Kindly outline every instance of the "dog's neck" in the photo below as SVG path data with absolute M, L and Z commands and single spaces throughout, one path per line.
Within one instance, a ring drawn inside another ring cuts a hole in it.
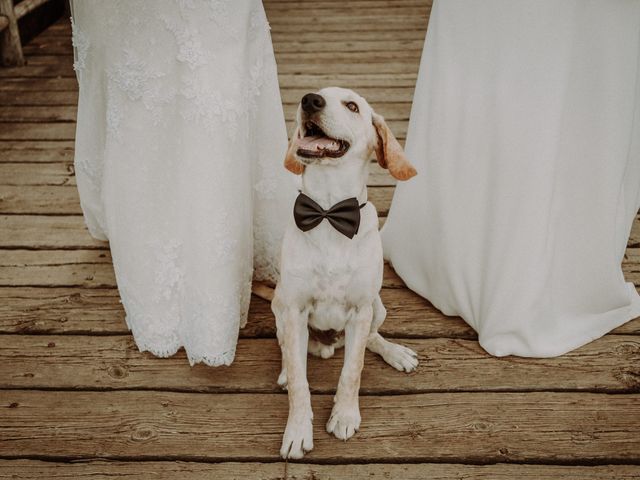
M 360 204 L 367 203 L 367 182 L 369 171 L 369 162 L 353 162 L 335 165 L 307 165 L 302 176 L 302 192 L 314 200 L 324 209 L 328 209 L 337 203 L 348 198 L 356 197 Z

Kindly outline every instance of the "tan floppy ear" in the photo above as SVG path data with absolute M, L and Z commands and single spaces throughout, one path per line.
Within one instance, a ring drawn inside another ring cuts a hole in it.
M 417 174 L 416 170 L 407 159 L 401 146 L 389 128 L 384 119 L 380 114 L 373 113 L 373 124 L 377 133 L 377 141 L 375 149 L 377 160 L 381 167 L 387 168 L 393 177 L 399 180 L 408 180 Z
M 297 127 L 293 134 L 289 144 L 285 158 L 284 163 L 285 168 L 291 172 L 297 175 L 301 175 L 305 170 L 305 166 L 300 162 L 296 159 L 295 154 L 296 146 L 295 141 L 299 136 L 301 128 Z

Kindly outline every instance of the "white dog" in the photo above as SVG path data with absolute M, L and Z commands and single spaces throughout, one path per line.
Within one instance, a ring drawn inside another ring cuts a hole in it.
M 312 413 L 306 370 L 307 352 L 326 358 L 332 357 L 336 348 L 345 346 L 344 364 L 338 384 L 331 415 L 326 426 L 328 432 L 343 440 L 352 437 L 361 424 L 358 395 L 366 347 L 379 355 L 397 370 L 411 372 L 418 366 L 417 354 L 405 347 L 385 340 L 377 331 L 387 315 L 379 295 L 383 276 L 383 255 L 376 208 L 367 200 L 368 163 L 374 151 L 381 166 L 399 180 L 407 180 L 417 173 L 406 159 L 402 149 L 381 116 L 376 114 L 363 98 L 350 90 L 331 87 L 304 96 L 297 111 L 297 124 L 285 160 L 286 169 L 302 176 L 302 189 L 283 240 L 280 281 L 276 287 L 272 307 L 276 318 L 277 334 L 283 357 L 283 368 L 277 383 L 288 389 L 289 415 L 281 450 L 282 458 L 300 458 L 313 448 Z

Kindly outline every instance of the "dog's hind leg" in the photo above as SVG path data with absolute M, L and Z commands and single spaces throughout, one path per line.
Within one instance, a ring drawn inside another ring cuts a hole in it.
M 371 351 L 381 356 L 385 362 L 400 371 L 410 372 L 416 369 L 418 365 L 418 361 L 417 354 L 412 350 L 402 345 L 388 341 L 378 333 L 378 329 L 382 324 L 386 317 L 386 310 L 379 296 L 374 300 L 373 309 L 373 321 L 367 343 L 367 348 Z

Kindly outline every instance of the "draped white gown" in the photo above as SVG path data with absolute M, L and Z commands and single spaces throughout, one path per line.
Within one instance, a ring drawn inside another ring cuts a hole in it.
M 414 180 L 398 185 L 382 235 L 386 256 L 409 287 L 428 299 L 447 315 L 460 315 L 478 332 L 480 344 L 491 354 L 545 357 L 560 355 L 597 338 L 640 314 L 640 299 L 633 285 L 624 281 L 621 265 L 630 229 L 640 203 L 640 1 L 634 0 L 486 0 L 480 1 L 448 0 L 436 1 L 431 15 L 407 137 L 406 152 L 420 173 Z
M 260 0 L 84 0 L 73 2 L 73 41 L 79 89 L 75 166 L 81 202 L 87 226 L 94 237 L 109 240 L 118 284 L 129 327 L 139 348 L 160 356 L 170 356 L 184 345 L 191 364 L 228 365 L 233 361 L 239 328 L 246 321 L 253 270 L 258 278 L 276 280 L 281 235 L 296 192 L 291 176 L 282 166 L 287 138 L 268 23 Z

